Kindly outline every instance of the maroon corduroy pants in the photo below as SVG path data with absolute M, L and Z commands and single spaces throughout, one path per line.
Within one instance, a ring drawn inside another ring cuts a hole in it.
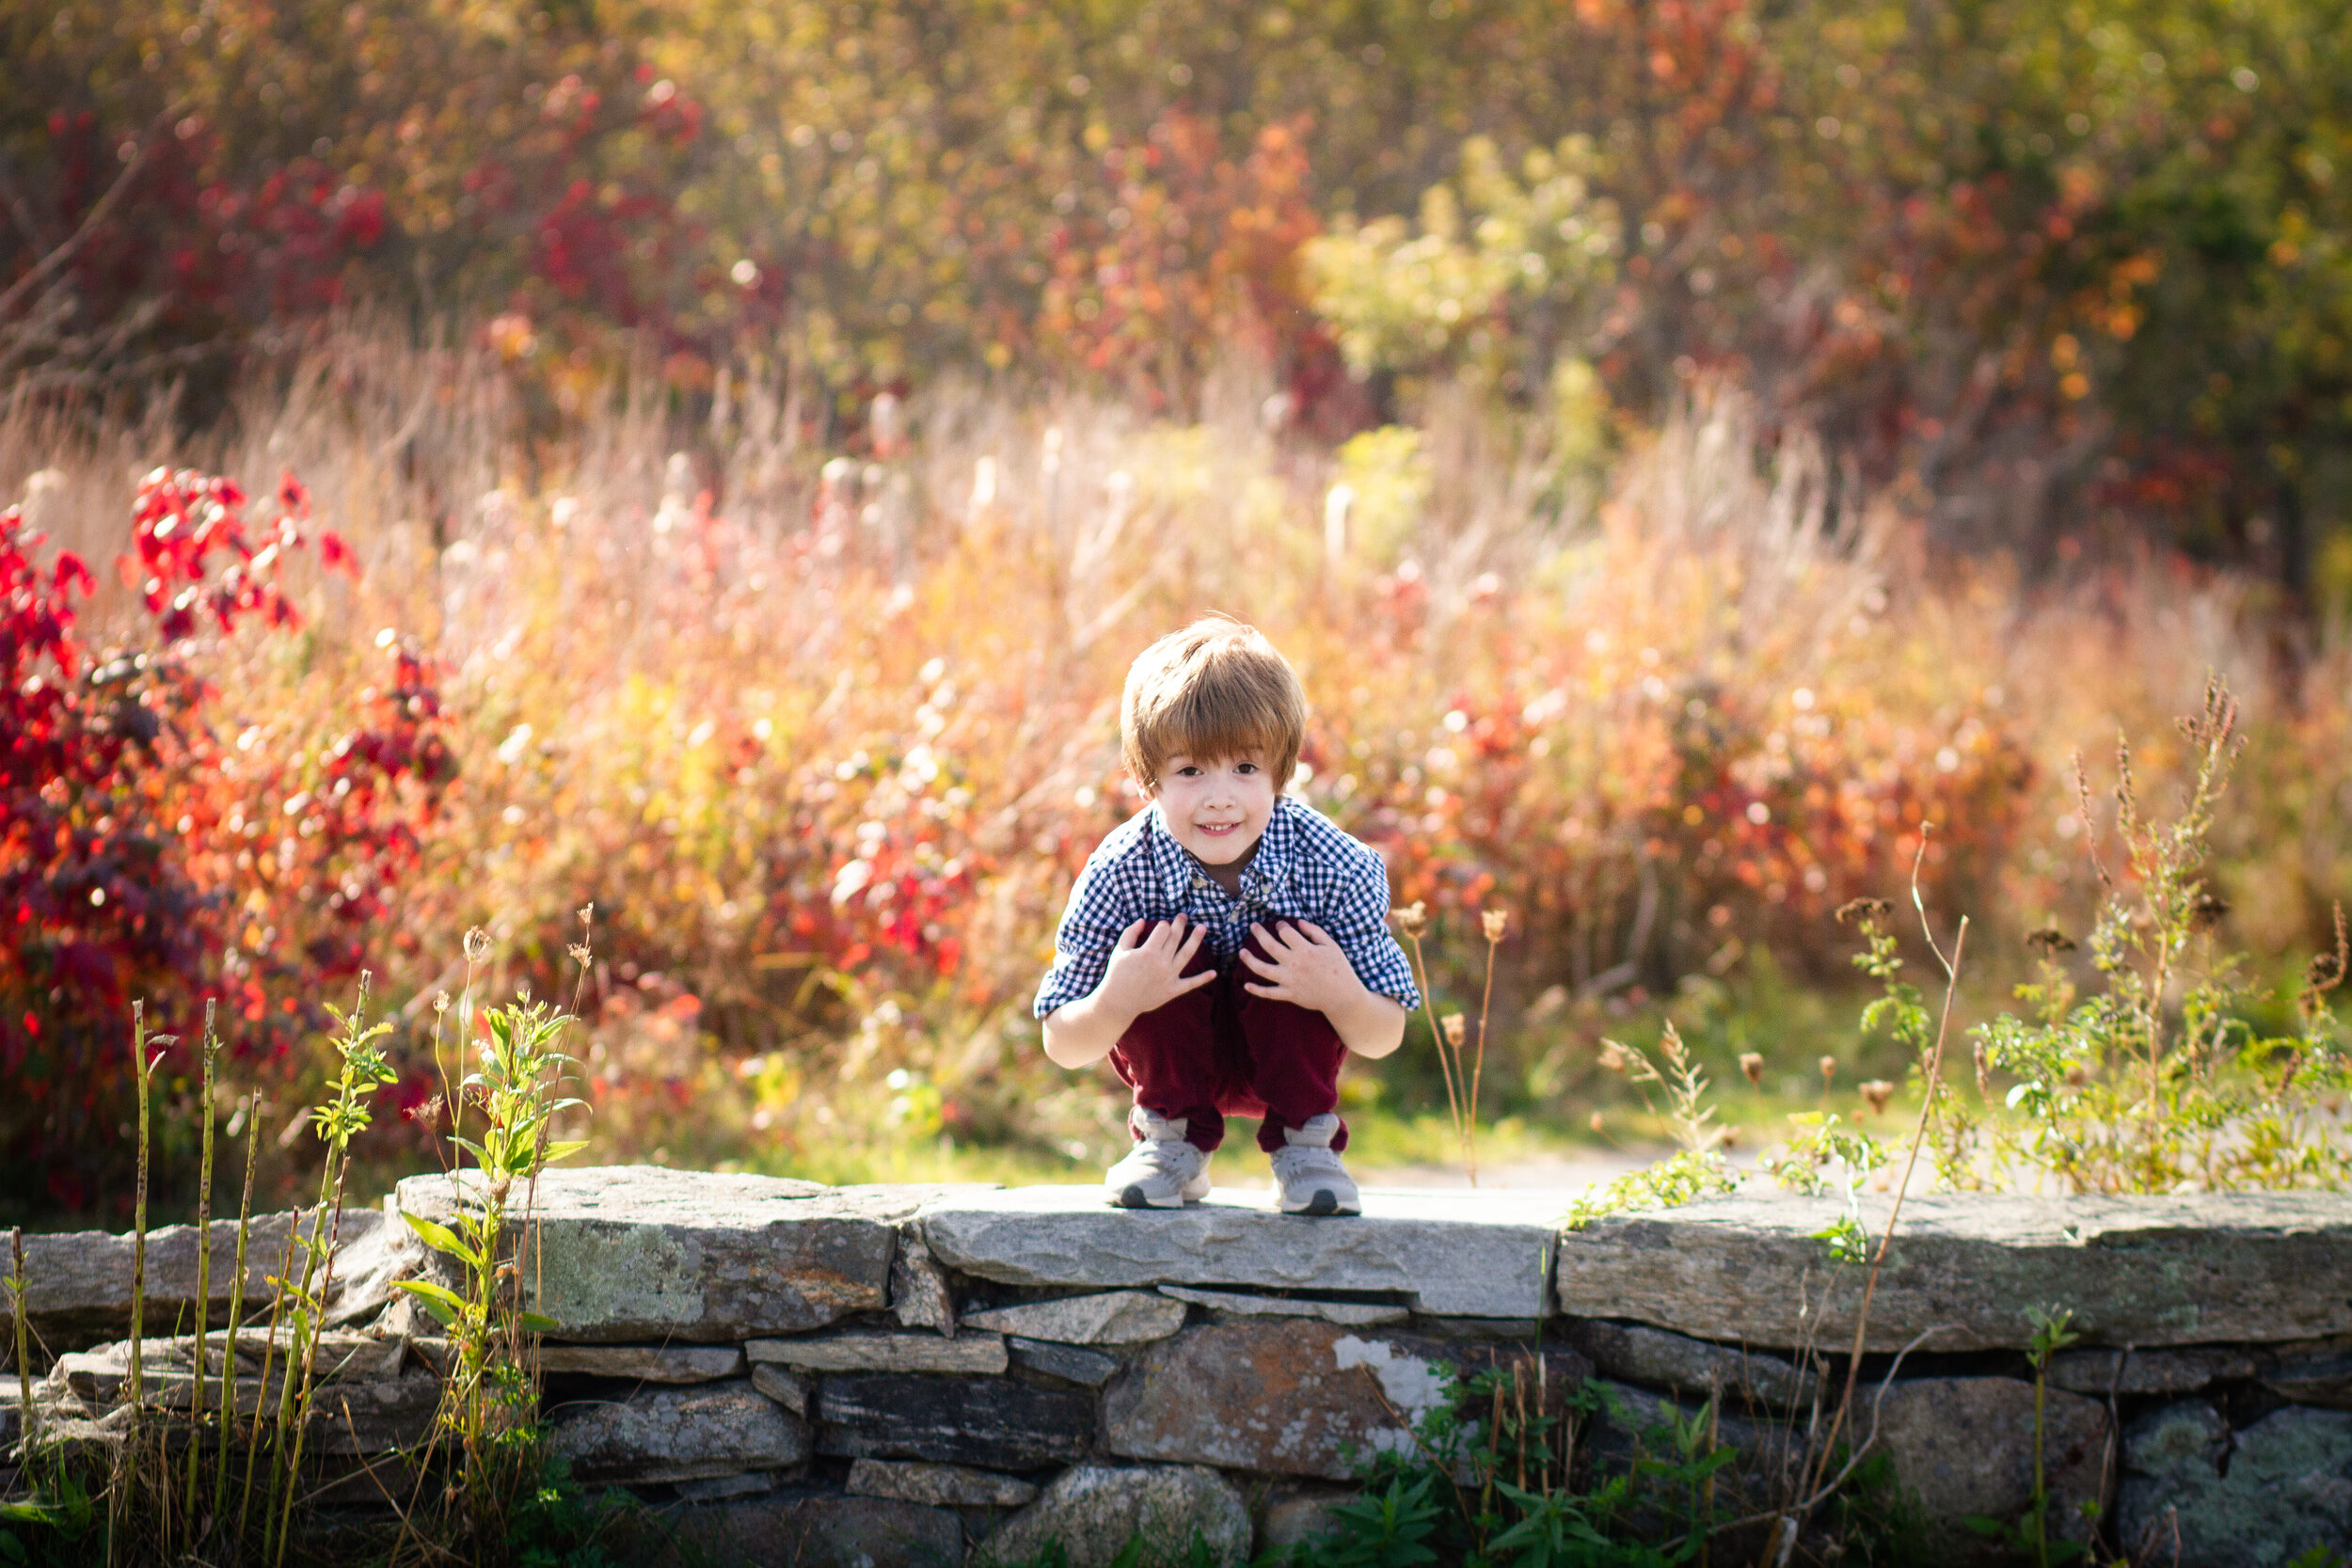
M 1287 1002 L 1253 995 L 1243 985 L 1256 974 L 1238 958 L 1219 971 L 1205 942 L 1185 969 L 1187 975 L 1216 969 L 1218 977 L 1135 1020 L 1108 1057 L 1120 1080 L 1133 1088 L 1135 1104 L 1165 1117 L 1187 1120 L 1186 1141 L 1208 1152 L 1222 1144 L 1225 1115 L 1263 1117 L 1257 1141 L 1268 1152 L 1283 1148 L 1283 1130 L 1337 1109 L 1337 1077 L 1346 1048 L 1325 1014 Z M 1343 1150 L 1348 1134 L 1343 1121 L 1330 1147 Z M 1265 952 L 1253 935 L 1248 944 L 1263 958 Z

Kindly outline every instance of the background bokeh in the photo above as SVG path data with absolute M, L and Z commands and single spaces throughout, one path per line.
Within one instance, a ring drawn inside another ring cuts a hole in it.
M 1135 801 L 1116 768 L 1115 699 L 1125 663 L 1151 637 L 1209 608 L 1255 620 L 1300 664 L 1316 711 L 1298 791 L 1389 854 L 1402 899 L 1430 903 L 1440 995 L 1476 1013 L 1483 908 L 1506 908 L 1486 1085 L 1505 1148 L 1557 1146 L 1623 1091 L 1593 1065 L 1600 1036 L 1674 1018 L 1720 1077 L 1764 1051 L 1758 1117 L 1849 1089 L 1900 1064 L 1851 1028 L 1841 901 L 1921 887 L 1940 922 L 1973 916 L 1973 1003 L 1999 999 L 2036 925 L 2081 927 L 2119 732 L 2149 789 L 2167 787 L 2170 725 L 2217 670 L 2244 698 L 2253 739 L 2217 833 L 2225 938 L 2281 975 L 2325 941 L 2352 861 L 2346 480 L 2345 24 L 2317 6 L 1156 5 L 211 4 L 1 8 L 0 492 L 24 503 L 1 557 L 10 748 L 0 787 L 0 1143 L 7 1207 L 105 1213 L 123 1201 L 131 1001 L 191 1039 L 207 996 L 220 1004 L 236 1085 L 285 1117 L 362 968 L 400 1020 L 406 1108 L 431 1095 L 436 995 L 463 989 L 467 927 L 493 936 L 475 989 L 573 992 L 577 909 L 595 904 L 585 1056 L 602 1155 L 854 1175 L 1085 1173 L 1119 1134 L 1102 1085 L 1043 1067 L 1025 1008 L 1070 874 Z M 1395 1163 L 1445 1158 L 1441 1083 L 1420 1048 L 1355 1078 L 1350 1107 Z M 423 1155 L 416 1124 L 387 1115 L 373 1155 L 389 1173 Z

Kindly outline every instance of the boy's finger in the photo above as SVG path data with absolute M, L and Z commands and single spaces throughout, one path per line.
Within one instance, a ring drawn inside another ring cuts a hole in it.
M 1206 935 L 1206 927 L 1196 927 L 1180 949 L 1178 957 L 1181 960 L 1188 962 L 1198 951 Z
M 1254 995 L 1277 999 L 1281 999 L 1283 995 L 1282 988 L 1279 984 L 1260 985 L 1245 981 L 1243 989 Z
M 1245 947 L 1239 956 L 1257 973 L 1268 975 L 1279 975 L 1281 970 L 1279 962 L 1262 958 Z
M 1172 994 L 1179 995 L 1194 990 L 1215 979 L 1216 975 L 1213 969 L 1193 975 L 1178 977 L 1172 988 Z
M 1331 945 L 1334 942 L 1326 931 L 1311 922 L 1302 919 L 1296 922 L 1296 926 L 1309 939 L 1311 942 L 1322 945 Z
M 1120 951 L 1133 951 L 1138 944 L 1138 939 L 1145 924 L 1144 920 L 1138 919 L 1124 929 L 1118 940 L 1115 950 Z

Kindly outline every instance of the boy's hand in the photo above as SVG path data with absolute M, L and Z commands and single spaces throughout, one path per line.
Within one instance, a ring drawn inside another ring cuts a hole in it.
M 1245 988 L 1253 995 L 1289 1002 L 1328 1015 L 1361 998 L 1366 990 L 1347 957 L 1329 935 L 1311 922 L 1284 920 L 1270 930 L 1259 924 L 1250 928 L 1268 956 L 1263 959 L 1245 946 L 1240 955 L 1260 978 L 1260 984 L 1245 980 Z
M 1187 920 L 1181 914 L 1171 921 L 1160 923 L 1144 936 L 1145 921 L 1137 920 L 1123 931 L 1108 960 L 1107 968 L 1095 994 L 1107 1010 L 1131 1019 L 1157 1009 L 1173 999 L 1206 985 L 1216 976 L 1213 967 L 1188 976 L 1184 974 L 1205 938 L 1206 928 L 1195 927 L 1186 934 Z

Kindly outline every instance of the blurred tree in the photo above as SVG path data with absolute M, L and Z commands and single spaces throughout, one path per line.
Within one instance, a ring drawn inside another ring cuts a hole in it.
M 1236 337 L 1276 367 L 1301 415 L 1341 429 L 1475 342 L 1496 396 L 1538 403 L 1563 359 L 1592 363 L 1613 404 L 1650 417 L 1699 377 L 1747 383 L 1779 420 L 1819 430 L 1856 479 L 1906 489 L 1949 540 L 2054 559 L 2100 535 L 2144 531 L 2212 557 L 2258 562 L 2298 595 L 2342 516 L 2347 347 L 2345 0 L 1963 0 L 1937 8 L 1879 0 L 1112 0 L 1080 8 L 1015 1 L 425 0 L 394 8 L 304 0 L 0 0 L 11 73 L 0 88 L 0 289 L 16 290 L 75 236 L 123 166 L 134 184 L 72 256 L 0 305 L 0 331 L 70 387 L 191 369 L 188 360 L 358 297 L 496 319 L 493 339 L 560 413 L 621 356 L 650 350 L 687 393 L 732 359 L 830 391 L 850 420 L 873 392 L 954 365 L 1089 382 L 1180 409 Z M 1381 269 L 1466 265 L 1441 351 L 1400 341 Z M 1526 245 L 1512 277 L 1481 226 L 1571 195 L 1613 253 Z M 1311 311 L 1300 249 L 1329 226 L 1364 249 L 1326 249 L 1327 325 Z M 1371 394 L 1342 392 L 1338 336 Z M 1450 201 L 1467 227 L 1438 239 Z

